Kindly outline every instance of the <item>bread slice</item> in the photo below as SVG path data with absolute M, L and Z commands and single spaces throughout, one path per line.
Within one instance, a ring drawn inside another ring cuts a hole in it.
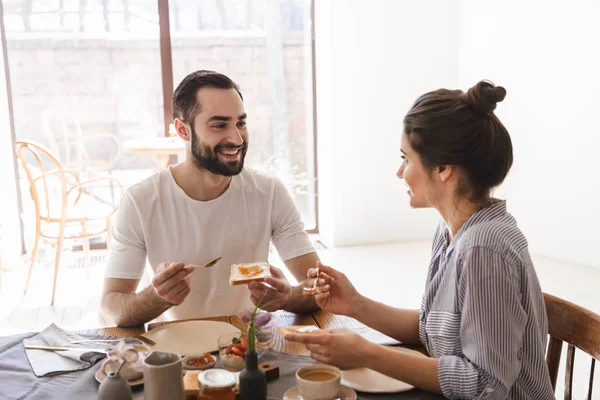
M 282 336 L 289 333 L 311 334 L 314 333 L 325 333 L 325 331 L 313 325 L 299 325 L 297 326 L 293 326 L 277 327 L 277 333 Z
M 265 262 L 259 262 L 257 263 L 246 263 L 234 264 L 231 266 L 230 279 L 229 281 L 230 285 L 239 285 L 246 284 L 253 281 L 262 282 L 266 277 L 271 276 L 269 263 Z

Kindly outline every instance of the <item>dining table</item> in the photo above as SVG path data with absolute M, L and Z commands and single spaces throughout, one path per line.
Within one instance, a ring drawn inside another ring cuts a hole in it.
M 100 366 L 100 362 L 87 369 L 57 375 L 38 378 L 28 366 L 22 340 L 33 335 L 33 333 L 0 338 L 0 398 L 12 399 L 61 398 L 96 399 L 99 384 L 94 377 Z M 304 344 L 286 341 L 281 335 L 275 333 L 268 346 L 268 351 L 261 350 L 266 358 L 258 361 L 268 361 L 280 366 L 280 377 L 267 384 L 267 399 L 282 399 L 286 391 L 295 385 L 295 373 L 298 368 L 314 363 Z M 359 331 L 367 327 L 354 319 L 321 310 L 311 314 L 297 314 L 284 311 L 273 311 L 270 326 L 276 333 L 276 327 L 293 326 L 315 326 L 324 330 L 328 329 L 345 328 Z M 247 324 L 241 321 L 237 315 L 229 315 L 192 319 L 150 323 L 134 327 L 99 327 L 74 331 L 78 335 L 91 338 L 130 338 L 144 334 L 153 329 L 170 324 L 188 321 L 215 321 L 229 323 L 244 332 L 247 328 Z M 386 400 L 404 399 L 421 400 L 443 399 L 445 397 L 416 389 L 395 393 L 369 393 L 357 391 L 357 399 L 369 400 L 373 399 Z M 133 399 L 144 399 L 144 389 L 142 385 L 132 388 Z M 425 354 L 425 349 L 420 346 L 404 346 Z M 22 386 L 27 393 L 17 390 Z M 10 397 L 12 393 L 21 397 Z M 195 396 L 188 396 L 188 399 L 195 399 Z M 11 385 L 21 385 L 12 389 Z
M 126 140 L 122 144 L 122 148 L 124 152 L 142 155 L 150 155 L 156 158 L 158 169 L 161 170 L 167 167 L 171 156 L 183 153 L 185 150 L 185 144 L 178 136 L 158 137 L 153 136 Z

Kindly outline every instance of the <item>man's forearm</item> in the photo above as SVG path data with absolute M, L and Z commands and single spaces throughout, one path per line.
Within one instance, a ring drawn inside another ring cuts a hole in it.
M 308 313 L 320 310 L 314 298 L 314 296 L 310 295 L 303 295 L 303 288 L 307 285 L 309 281 L 304 282 L 300 282 L 298 286 L 292 287 L 289 299 L 288 300 L 283 308 L 284 310 L 295 313 Z
M 153 287 L 151 286 L 136 294 L 134 293 L 126 294 L 128 293 L 111 292 L 104 295 L 101 305 L 101 317 L 107 323 L 113 324 L 117 326 L 136 326 L 141 325 L 157 317 L 172 306 L 157 296 Z

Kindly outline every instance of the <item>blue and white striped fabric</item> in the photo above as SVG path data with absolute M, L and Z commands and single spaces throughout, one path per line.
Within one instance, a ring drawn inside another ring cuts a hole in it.
M 547 318 L 542 292 L 528 251 L 527 242 L 512 216 L 506 212 L 506 202 L 499 201 L 477 212 L 466 222 L 451 242 L 445 223 L 441 223 L 434 238 L 431 262 L 420 312 L 419 334 L 422 342 L 432 357 L 439 358 L 438 377 L 443 394 L 450 399 L 554 399 L 545 358 L 547 339 Z

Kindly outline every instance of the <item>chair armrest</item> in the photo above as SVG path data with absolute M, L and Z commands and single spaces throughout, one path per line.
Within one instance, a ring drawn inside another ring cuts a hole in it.
M 74 178 L 77 183 L 75 186 L 81 182 L 80 178 L 78 174 L 71 169 L 67 168 L 58 169 L 51 170 L 46 173 L 41 175 L 37 177 L 32 181 L 31 186 L 35 185 L 37 181 L 41 179 L 45 179 L 46 177 L 59 174 L 59 179 L 67 178 L 63 175 L 69 174 Z M 79 193 L 75 201 L 76 204 L 83 193 L 82 188 L 79 188 Z M 65 180 L 65 186 L 67 183 Z M 68 191 L 67 194 L 68 196 Z
M 90 186 L 95 183 L 103 181 L 112 182 L 116 184 L 119 189 L 119 200 L 123 195 L 124 189 L 122 183 L 118 179 L 111 177 L 101 177 L 95 178 L 90 180 L 78 182 L 77 184 L 72 186 L 71 188 L 67 190 L 66 194 L 68 199 L 69 194 L 74 190 L 79 190 L 80 192 L 86 186 Z M 109 215 L 114 214 L 117 210 L 119 205 L 117 204 L 113 209 Z M 76 203 L 80 196 L 78 196 L 74 204 Z

